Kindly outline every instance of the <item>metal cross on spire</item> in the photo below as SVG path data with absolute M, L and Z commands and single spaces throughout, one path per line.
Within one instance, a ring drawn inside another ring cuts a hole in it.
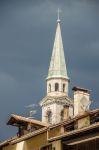
M 57 21 L 60 22 L 60 15 L 61 9 L 60 11 L 59 7 L 57 11 L 58 17 Z

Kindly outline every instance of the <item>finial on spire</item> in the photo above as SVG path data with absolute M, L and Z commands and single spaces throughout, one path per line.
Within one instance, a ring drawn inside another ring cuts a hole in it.
M 60 22 L 60 14 L 61 10 L 58 8 L 57 12 L 58 16 L 57 22 Z

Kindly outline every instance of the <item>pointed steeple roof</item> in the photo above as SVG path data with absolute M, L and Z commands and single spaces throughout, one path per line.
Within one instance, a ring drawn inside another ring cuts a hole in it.
M 60 77 L 68 79 L 67 70 L 65 60 L 64 51 L 62 39 L 61 32 L 60 24 L 60 20 L 58 17 L 57 24 L 55 39 L 54 44 L 52 52 L 52 55 L 49 68 L 48 75 L 47 79 L 55 77 Z

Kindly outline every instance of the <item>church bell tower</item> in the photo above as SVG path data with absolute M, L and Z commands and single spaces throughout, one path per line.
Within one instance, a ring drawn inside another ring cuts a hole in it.
M 56 32 L 53 48 L 52 53 L 51 59 L 48 72 L 48 75 L 46 80 L 47 84 L 47 96 L 44 98 L 43 99 L 40 104 L 42 107 L 42 121 L 45 122 L 49 123 L 54 124 L 58 123 L 66 119 L 73 114 L 73 105 L 71 100 L 68 96 L 69 76 L 68 78 L 66 63 L 65 64 L 65 60 L 64 51 L 62 39 L 61 33 L 61 29 L 60 25 L 61 21 L 60 22 L 59 16 L 58 16 Z

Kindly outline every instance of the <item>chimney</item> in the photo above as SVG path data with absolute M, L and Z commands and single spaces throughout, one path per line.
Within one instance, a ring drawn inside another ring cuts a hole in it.
M 89 107 L 91 103 L 90 98 L 90 91 L 87 89 L 82 88 L 78 87 L 74 87 L 72 90 L 74 91 L 74 116 L 82 114 L 90 109 L 89 108 Z

